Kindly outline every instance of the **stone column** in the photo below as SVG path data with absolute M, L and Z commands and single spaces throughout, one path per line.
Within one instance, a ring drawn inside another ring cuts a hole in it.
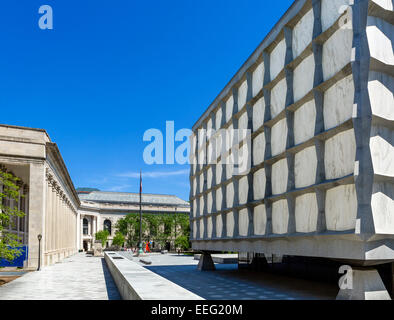
M 79 231 L 80 239 L 80 248 L 83 249 L 83 223 L 84 215 L 80 215 L 79 213 L 80 219 L 79 223 L 80 227 L 80 233 Z
M 47 177 L 45 185 L 46 197 L 46 201 L 45 205 L 46 205 L 45 224 L 45 251 L 46 253 L 49 249 L 49 233 L 50 235 L 49 228 L 49 188 L 49 184 L 48 177 Z
M 50 211 L 51 219 L 51 250 L 52 252 L 55 248 L 55 239 L 56 221 L 55 213 L 56 207 L 56 196 L 54 184 L 52 184 L 51 193 L 51 204 L 52 202 L 51 209 L 51 213 Z M 52 260 L 53 262 L 53 258 L 52 256 Z
M 95 218 L 97 218 L 97 231 L 101 231 L 103 229 L 102 222 L 99 215 Z
M 28 254 L 28 260 L 27 267 L 35 270 L 38 266 L 38 262 L 39 244 L 37 236 L 40 234 L 44 236 L 45 220 L 45 170 L 44 163 L 30 163 L 30 179 L 29 183 L 30 187 L 29 198 L 29 217 Z M 44 245 L 45 237 L 41 242 L 41 265 L 43 265 L 44 251 Z
M 97 224 L 96 226 L 97 221 L 95 216 L 92 216 L 92 239 L 93 239 L 92 241 L 94 242 L 95 235 L 97 231 Z
M 75 220 L 76 226 L 76 245 L 75 243 L 77 251 L 81 250 L 82 248 L 81 243 L 82 238 L 81 221 L 82 221 L 80 213 L 78 212 L 76 216 L 76 222 Z

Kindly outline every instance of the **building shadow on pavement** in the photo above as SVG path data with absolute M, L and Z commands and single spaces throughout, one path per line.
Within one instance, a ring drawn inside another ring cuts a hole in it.
M 102 264 L 103 272 L 105 280 L 108 297 L 109 300 L 121 300 L 121 297 L 114 281 L 109 270 L 104 258 L 101 259 Z
M 320 300 L 318 299 L 328 300 L 335 299 L 338 290 L 335 285 L 302 279 L 273 274 L 261 271 L 239 270 L 237 264 L 216 264 L 216 271 L 198 271 L 196 265 L 146 266 L 146 268 L 207 300 Z

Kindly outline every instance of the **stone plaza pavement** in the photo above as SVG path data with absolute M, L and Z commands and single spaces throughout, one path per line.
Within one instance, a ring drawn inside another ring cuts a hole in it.
M 283 275 L 249 270 L 239 270 L 236 264 L 215 264 L 217 271 L 206 271 L 202 272 L 197 270 L 198 261 L 194 260 L 194 256 L 188 256 L 172 254 L 160 255 L 150 255 L 146 258 L 152 261 L 152 265 L 145 265 L 139 262 L 139 258 L 133 257 L 131 254 L 123 252 L 117 252 L 121 255 L 143 266 L 147 269 L 169 280 L 191 292 L 207 300 L 335 300 L 337 294 L 339 289 L 335 284 L 296 278 Z
M 40 272 L 31 272 L 11 282 L 0 287 L 0 300 L 119 300 L 120 296 L 113 280 L 103 258 L 94 257 L 88 256 L 84 253 L 79 253 L 53 265 L 42 268 Z

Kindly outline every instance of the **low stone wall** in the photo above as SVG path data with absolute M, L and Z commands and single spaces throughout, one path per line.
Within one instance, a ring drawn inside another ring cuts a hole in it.
M 123 300 L 203 300 L 202 298 L 164 278 L 152 272 L 140 265 L 119 255 L 115 252 L 104 252 L 104 256 L 105 260 L 121 296 Z
M 121 270 L 124 269 L 118 264 L 125 264 L 118 262 L 126 259 L 117 254 L 113 252 L 105 252 L 104 257 L 111 274 L 121 296 L 123 300 L 143 300 L 133 288 L 128 280 L 126 279 L 125 274 L 123 274 Z M 123 258 L 118 261 L 114 262 L 116 261 L 112 257 L 118 257 Z

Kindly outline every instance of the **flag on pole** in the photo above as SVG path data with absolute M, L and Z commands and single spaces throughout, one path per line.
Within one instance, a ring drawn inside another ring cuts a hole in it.
M 139 193 L 140 203 L 139 205 L 140 209 L 140 224 L 139 241 L 139 250 L 138 255 L 139 255 L 143 254 L 142 243 L 142 172 L 140 169 L 140 195 Z
M 140 170 L 140 193 L 142 193 L 142 174 Z

